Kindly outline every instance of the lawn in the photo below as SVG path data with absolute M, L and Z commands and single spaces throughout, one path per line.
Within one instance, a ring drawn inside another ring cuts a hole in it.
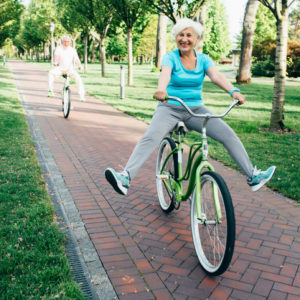
M 53 208 L 47 192 L 28 127 L 23 109 L 20 103 L 14 82 L 7 68 L 3 68 L 1 63 L 0 71 L 0 168 L 0 299 L 83 299 L 83 295 L 70 275 L 70 270 L 64 249 L 65 237 L 61 232 L 55 220 Z
M 292 133 L 283 134 L 269 133 L 268 129 L 271 113 L 273 93 L 273 80 L 259 82 L 256 81 L 250 85 L 238 86 L 247 97 L 246 104 L 231 111 L 225 121 L 234 129 L 242 141 L 253 164 L 260 169 L 265 169 L 272 165 L 277 165 L 275 174 L 268 186 L 284 195 L 300 201 L 299 171 L 300 167 L 299 151 L 300 147 L 300 85 L 287 85 L 285 101 L 285 125 L 290 129 Z M 150 65 L 134 65 L 134 85 L 125 89 L 126 99 L 120 100 L 120 64 L 111 64 L 106 66 L 106 77 L 102 78 L 99 64 L 88 65 L 88 73 L 82 75 L 86 90 L 90 94 L 108 103 L 126 113 L 149 123 L 157 103 L 151 98 L 156 89 L 159 73 L 151 72 Z M 231 101 L 230 97 L 206 79 L 204 85 L 204 99 L 208 108 L 217 113 L 224 111 Z M 229 156 L 223 146 L 213 140 L 209 140 L 210 146 L 210 156 L 228 165 L 239 169 Z M 199 139 L 198 133 L 188 133 L 187 144 Z M 230 66 L 220 66 L 221 70 L 230 72 L 234 69 Z M 45 69 L 49 70 L 49 64 L 43 64 Z M 293 79 L 288 82 L 299 82 Z M 234 83 L 234 78 L 229 79 Z

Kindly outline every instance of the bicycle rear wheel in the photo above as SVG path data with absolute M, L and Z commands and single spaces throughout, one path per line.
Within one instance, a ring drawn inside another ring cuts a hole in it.
M 64 118 L 68 118 L 70 111 L 71 105 L 70 94 L 70 90 L 67 86 L 66 88 L 63 88 L 63 114 Z
M 211 171 L 208 171 L 201 174 L 201 204 L 202 216 L 204 219 L 203 225 L 197 217 L 196 198 L 196 188 L 192 197 L 191 210 L 191 223 L 194 246 L 200 263 L 207 274 L 214 276 L 220 275 L 226 271 L 231 261 L 234 249 L 235 237 L 235 222 L 234 211 L 231 196 L 225 183 L 221 176 L 216 173 Z M 215 204 L 214 199 L 215 195 L 213 189 L 214 184 L 218 194 L 222 216 L 218 223 L 217 219 Z
M 175 208 L 174 197 L 176 197 L 175 191 L 172 188 L 171 179 L 178 179 L 178 154 L 174 153 L 168 157 L 171 151 L 176 148 L 175 142 L 171 138 L 167 137 L 162 140 L 160 144 L 157 157 L 156 168 L 156 184 L 158 196 L 159 201 L 161 209 L 166 213 L 170 212 Z

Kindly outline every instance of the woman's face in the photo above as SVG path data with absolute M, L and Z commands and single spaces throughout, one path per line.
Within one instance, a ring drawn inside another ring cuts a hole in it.
M 176 42 L 177 46 L 181 52 L 187 52 L 192 51 L 196 44 L 198 40 L 198 36 L 195 33 L 192 27 L 187 27 L 189 28 L 186 28 L 179 33 L 176 38 Z

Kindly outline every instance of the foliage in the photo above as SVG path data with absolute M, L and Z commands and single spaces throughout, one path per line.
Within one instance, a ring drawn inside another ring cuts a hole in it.
M 149 5 L 149 1 L 145 0 L 129 0 L 125 1 L 113 0 L 105 0 L 106 5 L 111 8 L 114 8 L 114 16 L 119 18 L 119 20 L 123 22 L 124 25 L 125 23 L 126 29 L 131 29 L 136 25 L 141 27 L 144 22 L 140 20 L 142 18 L 149 13 L 150 6 Z
M 60 11 L 60 20 L 65 29 L 70 33 L 73 34 L 79 31 L 82 32 L 87 32 L 91 24 L 91 20 L 93 16 L 92 9 L 92 0 L 78 1 L 80 0 L 57 0 L 58 11 Z
M 298 2 L 298 6 L 294 9 L 290 11 L 289 18 L 290 23 L 289 30 L 289 38 L 292 40 L 300 40 L 300 2 Z
M 18 33 L 20 26 L 20 17 L 24 9 L 24 5 L 20 4 L 18 0 L 0 0 L 0 47 L 1 49 L 4 44 L 5 40 L 10 37 L 12 38 Z
M 204 41 L 203 52 L 209 54 L 212 59 L 218 60 L 222 57 L 226 56 L 230 48 L 229 32 L 227 20 L 224 18 L 225 12 L 225 8 L 223 4 L 218 0 L 212 0 L 207 3 L 207 16 L 205 28 Z
M 255 59 L 251 70 L 253 73 L 253 75 L 273 77 L 275 68 L 275 56 L 276 44 L 274 40 L 268 39 L 254 45 L 253 50 L 253 56 Z M 288 41 L 287 50 L 287 77 L 300 77 L 300 42 L 296 41 Z
M 166 0 L 161 0 L 155 1 L 156 0 L 152 1 L 152 6 L 156 8 L 158 12 L 165 14 L 175 25 L 177 18 L 184 18 L 184 17 L 188 18 L 193 19 L 198 16 L 201 6 L 208 0 L 178 0 L 174 1 Z
M 139 55 L 150 57 L 154 57 L 155 56 L 155 52 L 156 38 L 157 28 L 158 16 L 153 14 L 150 18 L 148 25 L 146 26 L 141 36 L 139 41 L 139 45 L 136 52 L 138 56 Z
M 275 69 L 274 60 L 269 56 L 262 60 L 255 61 L 252 63 L 251 70 L 252 74 L 255 76 L 261 76 L 270 77 L 274 77 L 275 73 Z
M 276 21 L 274 16 L 272 12 L 266 7 L 260 3 L 259 4 L 259 5 L 256 16 L 254 36 L 253 43 L 254 45 L 259 43 L 263 41 L 264 40 L 271 39 L 275 40 L 276 36 Z
M 42 44 L 50 40 L 51 34 L 50 27 L 50 23 L 53 22 L 56 24 L 55 29 L 55 34 L 58 34 L 60 32 L 59 25 L 56 18 L 56 13 L 55 4 L 54 0 L 32 0 L 27 10 L 24 15 L 23 24 L 23 28 L 22 33 L 20 38 L 23 43 L 26 49 L 30 49 L 36 47 L 42 46 Z
M 110 57 L 116 56 L 117 57 L 120 59 L 120 58 L 125 56 L 126 54 L 126 37 L 123 32 L 116 35 L 115 35 L 112 37 L 108 38 L 106 50 L 107 55 Z

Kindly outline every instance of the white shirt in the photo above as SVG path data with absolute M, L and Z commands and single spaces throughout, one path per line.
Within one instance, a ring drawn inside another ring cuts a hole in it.
M 68 71 L 72 69 L 73 69 L 75 60 L 77 59 L 79 60 L 77 52 L 75 49 L 69 46 L 70 47 L 65 48 L 61 45 L 62 46 L 58 46 L 55 50 L 55 54 L 53 55 L 57 56 L 57 62 L 59 65 L 60 69 L 65 70 L 63 71 Z

